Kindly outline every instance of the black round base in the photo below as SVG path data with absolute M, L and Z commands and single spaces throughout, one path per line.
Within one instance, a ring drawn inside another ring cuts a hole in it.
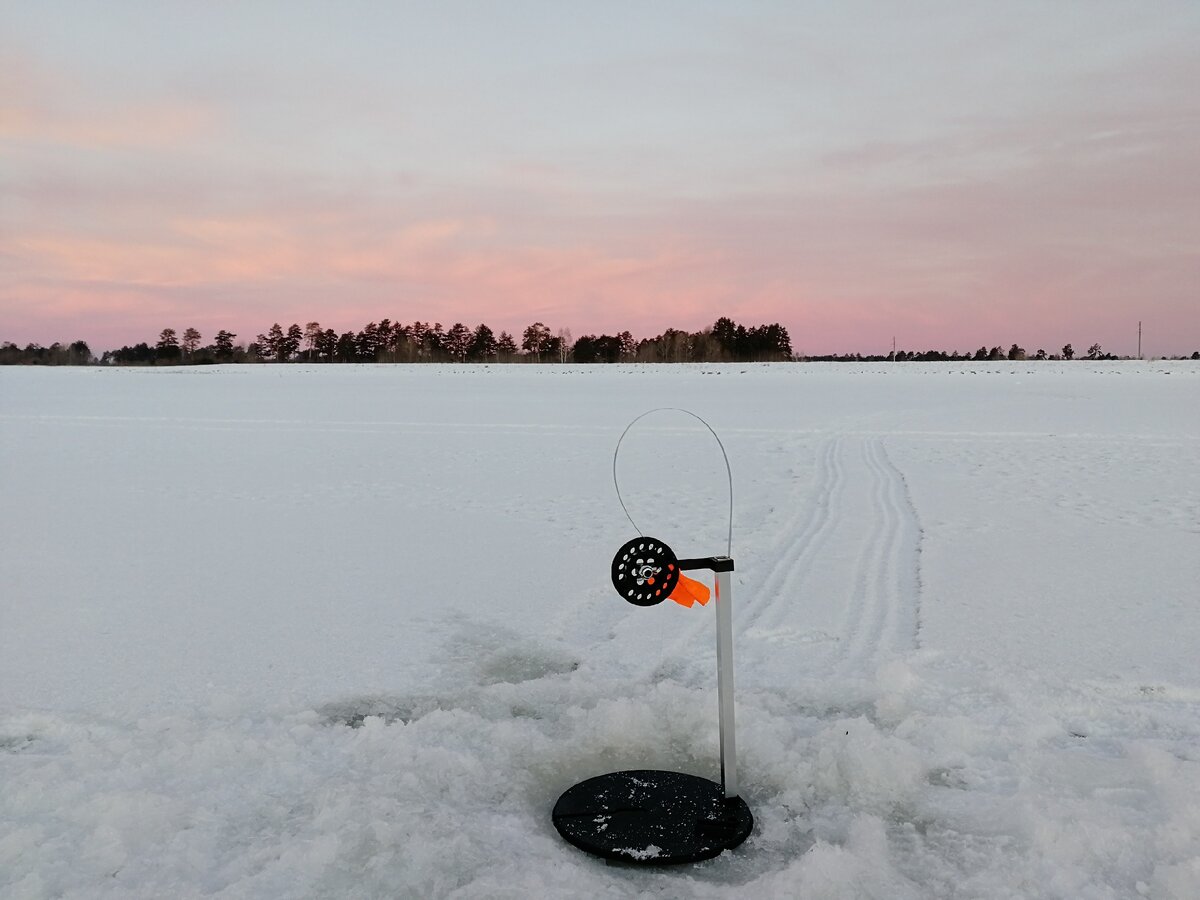
M 694 862 L 711 858 L 742 843 L 753 829 L 753 817 L 747 804 L 739 797 L 725 799 L 722 786 L 704 778 L 669 771 L 637 770 L 604 774 L 584 781 L 563 792 L 552 812 L 553 823 L 565 840 L 588 853 L 633 864 L 664 865 Z

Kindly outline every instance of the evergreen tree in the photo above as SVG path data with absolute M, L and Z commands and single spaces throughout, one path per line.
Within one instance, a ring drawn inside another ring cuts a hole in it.
M 84 340 L 77 340 L 70 345 L 68 349 L 68 364 L 73 365 L 88 365 L 92 363 L 94 358 L 89 346 Z
M 338 362 L 355 362 L 357 359 L 357 342 L 355 333 L 349 331 L 344 333 L 338 338 L 335 349 L 335 357 Z
M 523 334 L 521 348 L 534 357 L 535 361 L 540 361 L 541 354 L 545 351 L 549 343 L 551 336 L 549 328 L 541 322 L 535 322 L 527 327 Z
M 265 344 L 271 358 L 277 362 L 286 362 L 287 358 L 286 349 L 286 337 L 281 325 L 277 322 L 272 325 L 267 334 Z
M 617 336 L 620 342 L 619 351 L 619 360 L 630 361 L 634 359 L 637 353 L 638 345 L 637 341 L 628 330 L 624 330 Z
M 174 361 L 179 359 L 180 355 L 179 344 L 175 329 L 171 328 L 164 328 L 161 333 L 155 348 L 156 360 Z
M 489 361 L 495 358 L 498 351 L 497 340 L 492 330 L 485 324 L 481 324 L 474 329 L 468 354 L 469 359 L 480 361 Z
M 732 358 L 736 356 L 736 346 L 737 326 L 729 317 L 719 317 L 712 327 L 711 332 L 713 337 L 719 345 L 725 356 Z
M 465 360 L 472 344 L 472 332 L 462 322 L 456 322 L 447 333 L 444 340 L 445 353 L 454 361 L 461 362 Z
M 412 335 L 412 331 L 409 326 L 405 326 L 397 322 L 392 329 L 392 338 L 390 343 L 391 357 L 394 361 L 403 362 L 414 362 L 418 357 L 418 349 Z
M 375 322 L 369 322 L 358 334 L 355 339 L 356 347 L 356 358 L 361 361 L 370 362 L 377 361 L 380 345 L 378 328 Z
M 425 334 L 425 345 L 429 358 L 436 361 L 442 358 L 444 351 L 445 332 L 441 323 L 435 322 L 432 327 L 428 328 Z
M 605 335 L 585 335 L 576 341 L 572 350 L 572 357 L 576 363 L 616 363 L 622 358 L 622 341 L 619 336 Z
M 428 325 L 418 320 L 413 322 L 409 329 L 410 339 L 413 345 L 417 358 L 424 358 L 428 355 L 428 350 L 426 342 L 426 335 L 428 331 Z
M 500 360 L 505 362 L 510 361 L 517 352 L 517 348 L 514 337 L 507 332 L 502 330 L 497 341 L 497 350 Z
M 214 340 L 215 355 L 218 360 L 227 361 L 233 357 L 233 340 L 237 335 L 224 330 L 219 330 Z
M 317 336 L 314 344 L 314 348 L 317 358 L 325 362 L 333 362 L 337 351 L 338 336 L 334 330 L 330 328 L 320 332 Z
M 385 357 L 393 349 L 394 343 L 393 326 L 390 319 L 385 318 L 380 321 L 376 331 L 377 339 L 376 359 L 382 361 Z
M 303 332 L 298 324 L 294 323 L 288 328 L 282 343 L 283 357 L 283 361 L 290 361 L 299 351 L 303 338 Z
M 314 360 L 319 358 L 318 349 L 318 345 L 323 332 L 318 322 L 313 321 L 306 324 L 304 331 L 304 339 L 307 346 L 307 355 L 310 360 Z

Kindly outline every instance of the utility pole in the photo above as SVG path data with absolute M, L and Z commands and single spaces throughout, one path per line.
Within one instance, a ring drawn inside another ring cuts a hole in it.
M 1142 358 L 1142 323 L 1143 322 L 1139 321 L 1138 326 L 1138 359 L 1141 360 Z
M 893 362 L 896 358 L 896 340 L 893 335 L 892 348 L 892 352 L 891 356 Z

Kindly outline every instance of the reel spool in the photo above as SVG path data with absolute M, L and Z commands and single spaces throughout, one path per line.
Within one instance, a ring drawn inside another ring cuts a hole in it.
M 627 542 L 618 549 L 612 563 L 611 572 L 612 582 L 618 593 L 630 603 L 639 606 L 652 606 L 668 598 L 679 583 L 680 575 L 676 556 L 669 546 L 657 538 L 649 537 L 638 537 Z
M 630 540 L 619 548 L 613 560 L 611 570 L 612 583 L 622 598 L 637 606 L 652 606 L 668 598 L 690 609 L 697 601 L 702 607 L 708 603 L 712 593 L 706 585 L 683 574 L 686 570 L 707 569 L 715 572 L 724 570 L 718 558 L 679 560 L 669 546 L 657 538 L 644 536 Z

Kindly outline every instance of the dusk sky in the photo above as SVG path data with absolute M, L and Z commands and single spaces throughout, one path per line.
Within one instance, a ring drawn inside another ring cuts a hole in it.
M 644 338 L 671 326 L 695 331 L 725 314 L 743 323 L 783 322 L 798 353 L 885 352 L 892 347 L 966 349 L 1002 344 L 1057 352 L 1065 342 L 1133 355 L 1141 319 L 1147 356 L 1200 350 L 1200 2 L 615 2 L 370 3 L 0 2 L 0 339 L 19 343 L 87 340 L 95 352 L 155 338 L 164 327 L 233 330 L 244 343 L 276 322 L 354 330 L 385 317 L 520 330 L 535 320 L 580 334 L 629 330 Z

